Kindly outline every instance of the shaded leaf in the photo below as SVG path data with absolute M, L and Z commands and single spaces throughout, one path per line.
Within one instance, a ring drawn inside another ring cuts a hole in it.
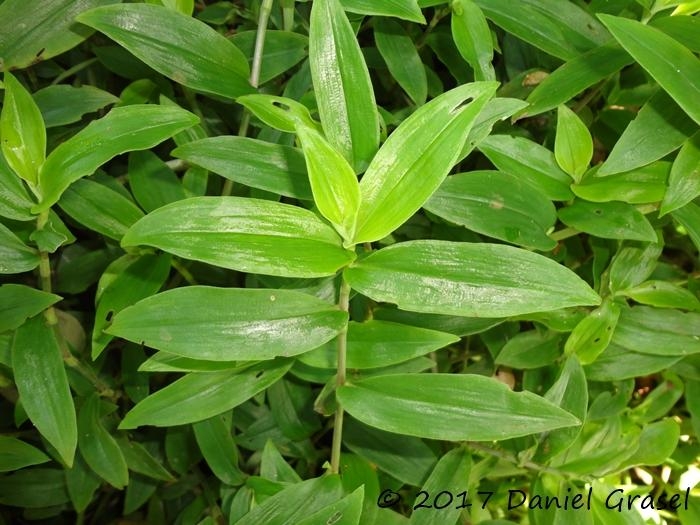
M 386 16 L 391 16 L 410 21 L 424 24 L 425 20 L 418 4 L 417 0 L 341 0 L 341 4 L 346 11 L 360 14 Z
M 33 465 L 40 464 L 50 461 L 49 457 L 38 449 L 27 443 L 16 438 L 8 436 L 0 436 L 0 472 L 9 472 Z
M 60 296 L 44 292 L 28 286 L 8 283 L 0 286 L 0 333 L 10 330 L 14 330 L 23 324 L 25 320 L 38 314 L 44 310 L 62 299 Z
M 659 216 L 663 216 L 669 212 L 684 206 L 700 195 L 700 132 L 697 132 L 694 136 L 686 140 L 673 163 L 669 177 L 669 185 L 660 208 Z
M 45 87 L 34 93 L 33 98 L 40 110 L 47 128 L 61 126 L 80 121 L 84 114 L 95 112 L 108 105 L 120 102 L 119 98 L 108 92 L 89 85 L 77 87 L 61 84 Z
M 656 241 L 657 237 L 654 229 L 644 215 L 633 206 L 623 202 L 593 202 L 577 199 L 571 205 L 558 210 L 559 218 L 565 225 L 598 237 L 614 239 L 626 239 L 650 242 Z

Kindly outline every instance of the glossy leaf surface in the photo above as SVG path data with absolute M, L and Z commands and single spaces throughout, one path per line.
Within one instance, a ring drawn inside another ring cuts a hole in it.
M 35 219 L 35 215 L 30 212 L 35 203 L 19 177 L 10 167 L 7 163 L 1 151 L 0 152 L 0 216 L 6 217 L 14 220 L 25 221 Z
M 569 206 L 560 209 L 558 213 L 560 220 L 568 226 L 602 238 L 625 239 L 653 242 L 657 239 L 655 231 L 645 216 L 631 205 L 623 202 L 604 202 L 594 203 L 579 199 Z
M 249 67 L 244 54 L 227 39 L 202 22 L 173 10 L 159 6 L 143 4 L 120 4 L 92 10 L 79 16 L 78 21 L 104 33 L 154 69 L 178 83 L 199 91 L 234 98 L 254 91 L 248 81 Z
M 108 105 L 120 102 L 119 98 L 107 92 L 90 85 L 77 87 L 62 84 L 49 86 L 40 90 L 33 94 L 33 98 L 40 110 L 47 128 L 56 127 L 80 121 L 83 115 L 97 111 Z
M 23 324 L 25 320 L 38 314 L 44 310 L 62 299 L 59 295 L 48 293 L 23 285 L 9 283 L 0 286 L 0 333 L 10 330 L 14 330 Z
M 77 443 L 77 426 L 75 410 L 59 345 L 52 327 L 47 325 L 43 315 L 39 315 L 27 321 L 15 333 L 12 351 L 12 366 L 14 373 L 14 379 L 25 411 L 37 429 L 57 451 L 61 458 L 68 466 L 72 465 Z
M 387 431 L 427 438 L 457 441 L 465 440 L 486 441 L 516 437 L 579 424 L 577 418 L 540 397 L 528 392 L 513 392 L 504 384 L 494 379 L 476 375 L 422 374 L 399 374 L 372 378 L 354 384 L 347 384 L 339 389 L 337 395 L 344 408 L 353 416 L 367 424 Z
M 0 472 L 9 472 L 33 465 L 45 463 L 51 460 L 49 457 L 38 449 L 27 443 L 16 438 L 7 436 L 0 436 Z
M 246 369 L 207 373 L 192 373 L 185 376 L 146 398 L 129 411 L 118 428 L 129 429 L 144 425 L 163 426 L 175 426 L 204 420 L 229 410 L 264 390 L 283 376 L 291 366 L 291 362 L 281 360 L 259 364 Z
M 554 149 L 555 157 L 559 166 L 571 176 L 578 183 L 588 167 L 593 155 L 593 143 L 592 138 L 586 126 L 576 114 L 565 105 L 560 105 L 558 109 L 556 135 Z
M 92 174 L 97 168 L 117 155 L 125 152 L 150 148 L 177 133 L 197 123 L 198 117 L 180 108 L 154 105 L 132 105 L 113 109 L 103 118 L 96 120 L 52 151 L 43 166 L 39 178 L 39 185 L 42 195 L 41 203 L 32 210 L 36 212 L 44 211 L 58 201 L 64 191 L 70 184 L 83 177 Z
M 431 313 L 485 317 L 502 317 L 532 312 L 553 310 L 575 305 L 598 304 L 601 299 L 581 279 L 568 269 L 543 256 L 505 245 L 470 243 L 454 243 L 446 241 L 412 241 L 391 246 L 378 251 L 353 265 L 345 271 L 345 277 L 353 288 L 377 301 L 394 302 L 402 309 Z
M 250 198 L 228 197 L 197 197 L 176 202 L 158 209 L 134 224 L 121 241 L 123 246 L 150 245 L 182 257 L 236 270 L 290 277 L 318 277 L 331 275 L 354 259 L 354 254 L 342 248 L 340 238 L 335 231 L 310 211 L 295 206 Z
M 453 89 L 434 99 L 420 108 L 400 124 L 387 140 L 372 161 L 360 183 L 362 205 L 360 209 L 354 243 L 369 242 L 383 238 L 403 223 L 420 208 L 442 182 L 458 157 L 471 128 L 482 109 L 495 93 L 495 83 L 484 82 L 470 84 Z
M 461 55 L 473 69 L 475 80 L 485 80 L 489 81 L 496 80 L 496 76 L 492 61 L 494 52 L 491 32 L 483 12 L 476 3 L 471 0 L 458 0 L 452 3 L 451 28 L 453 38 L 458 50 Z
M 243 360 L 248 361 L 271 359 L 275 357 L 296 355 L 318 347 L 332 338 L 346 325 L 348 315 L 322 300 L 299 292 L 287 290 L 217 288 L 202 286 L 192 286 L 170 290 L 147 298 L 121 311 L 108 329 L 108 333 L 164 351 L 191 358 L 219 361 Z M 203 333 L 207 334 L 205 341 L 199 336 Z
M 645 306 L 639 306 L 623 310 L 614 335 L 612 342 L 620 346 L 640 353 L 664 356 L 679 356 L 700 353 L 700 314 L 694 313 L 683 313 L 676 310 L 666 309 L 658 309 Z
M 341 0 L 341 4 L 346 11 L 356 13 L 371 15 L 391 16 L 410 21 L 420 23 L 425 23 L 425 19 L 422 13 L 417 0 Z
M 9 274 L 26 272 L 35 268 L 39 265 L 39 256 L 37 252 L 23 243 L 14 233 L 0 222 L 0 274 Z
M 684 206 L 700 195 L 700 132 L 697 132 L 694 136 L 688 139 L 681 148 L 672 166 L 668 182 L 669 186 L 662 202 L 659 215 L 662 216 L 674 210 Z

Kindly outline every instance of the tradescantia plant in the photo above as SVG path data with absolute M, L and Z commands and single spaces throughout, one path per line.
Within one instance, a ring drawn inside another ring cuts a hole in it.
M 700 312 L 697 250 L 700 246 L 700 70 L 697 1 L 423 0 L 206 1 L 6 0 L 0 2 L 0 66 L 3 70 L 0 142 L 0 521 L 293 524 L 695 523 L 700 515 L 697 462 L 700 455 Z

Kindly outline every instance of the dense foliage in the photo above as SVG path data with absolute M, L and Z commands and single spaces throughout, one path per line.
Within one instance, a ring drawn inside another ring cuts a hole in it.
M 0 137 L 0 523 L 142 523 L 275 525 L 582 524 L 700 523 L 700 180 L 700 3 L 696 0 L 146 0 L 0 0 L 0 67 L 3 71 Z

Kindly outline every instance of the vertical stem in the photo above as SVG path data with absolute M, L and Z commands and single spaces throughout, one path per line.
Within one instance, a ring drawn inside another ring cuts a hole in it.
M 263 0 L 259 15 L 258 26 L 249 82 L 254 88 L 258 87 L 260 78 L 266 31 L 272 8 L 273 0 Z M 238 133 L 238 136 L 244 137 L 247 135 L 250 118 L 249 110 L 245 109 L 244 110 Z M 231 196 L 233 189 L 233 180 L 227 179 L 224 183 L 221 194 L 224 196 Z
M 331 472 L 336 474 L 339 473 L 341 446 L 342 442 L 342 432 L 344 411 L 340 403 L 337 402 L 332 443 L 331 460 Z M 336 390 L 346 383 L 346 362 L 347 340 L 347 326 L 337 335 L 337 365 Z M 338 304 L 340 311 L 349 312 L 349 305 L 350 287 L 341 276 L 341 281 Z

